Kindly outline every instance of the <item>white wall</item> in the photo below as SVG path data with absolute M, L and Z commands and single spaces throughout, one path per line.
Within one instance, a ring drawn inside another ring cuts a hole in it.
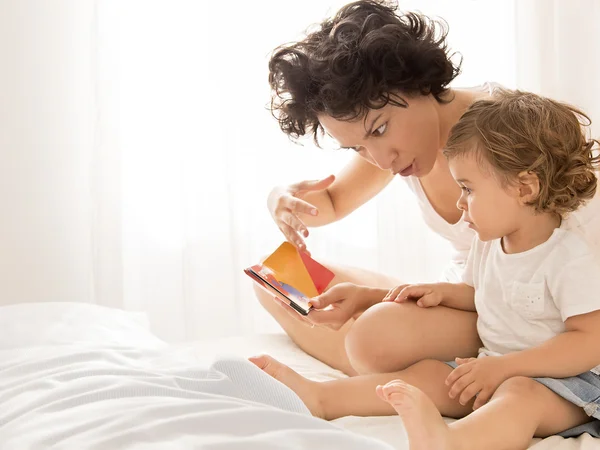
M 89 0 L 0 0 L 0 304 L 16 302 L 45 300 L 89 301 L 91 285 L 90 186 L 90 153 L 93 121 L 92 40 L 93 2 Z

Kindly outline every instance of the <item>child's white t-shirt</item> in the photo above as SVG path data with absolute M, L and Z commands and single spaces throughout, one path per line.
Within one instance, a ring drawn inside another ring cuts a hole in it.
M 475 304 L 478 314 L 477 330 L 484 346 L 479 352 L 488 355 L 502 355 L 535 347 L 565 331 L 564 321 L 572 316 L 600 310 L 600 266 L 592 253 L 586 240 L 576 232 L 563 227 L 554 230 L 552 236 L 544 243 L 530 250 L 515 254 L 506 254 L 502 248 L 501 239 L 485 242 L 475 238 L 469 255 L 463 281 L 475 288 Z M 600 365 L 593 370 L 600 369 Z

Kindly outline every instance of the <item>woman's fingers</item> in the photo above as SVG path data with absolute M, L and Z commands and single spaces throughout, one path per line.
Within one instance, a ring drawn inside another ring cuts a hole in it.
M 346 293 L 344 284 L 337 284 L 332 287 L 326 291 L 319 295 L 310 299 L 310 302 L 315 308 L 320 309 L 326 308 L 328 306 L 344 299 Z
M 340 328 L 347 322 L 348 318 L 346 312 L 339 308 L 327 310 L 311 310 L 308 316 L 310 321 L 315 324 L 325 325 L 336 330 Z
M 281 220 L 288 225 L 300 235 L 304 237 L 308 237 L 309 233 L 308 229 L 304 223 L 296 216 L 289 212 L 281 214 Z
M 296 320 L 300 320 L 308 324 L 313 325 L 314 325 L 307 317 L 302 315 L 299 313 L 287 303 L 283 301 L 278 297 L 274 295 L 273 297 L 278 304 L 286 311 L 286 313 Z
M 288 195 L 282 198 L 281 206 L 287 211 L 295 215 L 302 213 L 309 215 L 316 216 L 318 215 L 318 209 L 313 205 L 303 200 L 298 198 L 291 195 Z
M 280 229 L 288 241 L 297 248 L 301 251 L 307 252 L 306 245 L 304 240 L 297 231 L 293 229 L 290 225 L 280 220 L 279 227 Z

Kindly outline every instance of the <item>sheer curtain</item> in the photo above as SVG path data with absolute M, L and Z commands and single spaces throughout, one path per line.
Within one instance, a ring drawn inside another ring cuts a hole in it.
M 517 37 L 519 44 L 516 48 L 517 83 L 520 88 L 533 91 L 575 104 L 584 110 L 593 119 L 592 129 L 596 138 L 600 133 L 600 56 L 600 2 L 593 0 L 577 0 L 573 1 L 555 0 L 527 0 L 516 2 L 516 23 Z
M 120 165 L 120 224 L 122 306 L 148 311 L 159 335 L 176 340 L 278 329 L 272 320 L 258 307 L 243 268 L 274 249 L 282 240 L 266 209 L 266 195 L 274 184 L 324 177 L 339 170 L 351 155 L 331 148 L 320 150 L 307 141 L 301 146 L 289 143 L 265 107 L 268 101 L 267 69 L 268 53 L 279 44 L 298 38 L 307 27 L 339 8 L 345 1 L 322 2 L 262 1 L 257 15 L 257 2 L 235 2 L 227 4 L 181 1 L 149 1 L 101 2 L 98 17 L 101 70 L 117 84 L 101 83 L 99 93 L 119 87 L 114 113 L 119 113 L 118 124 Z M 413 281 L 437 278 L 450 251 L 447 245 L 423 227 L 415 201 L 401 181 L 397 181 L 378 198 L 340 223 L 313 231 L 308 245 L 317 259 L 360 266 Z M 416 1 L 403 3 L 403 7 L 443 17 L 451 24 L 450 44 L 465 56 L 464 73 L 456 83 L 465 87 L 492 79 L 513 87 L 515 83 L 513 5 L 509 1 L 499 7 L 486 2 L 470 2 Z M 117 272 L 96 278 L 99 285 L 115 286 L 110 280 Z M 107 287 L 108 298 L 99 301 L 114 301 L 117 293 Z M 484 35 L 487 39 L 473 40 L 473 35 Z M 114 123 L 113 113 L 103 115 Z M 494 16 L 494 21 L 474 19 Z M 106 236 L 110 242 L 117 236 Z
M 273 249 L 283 240 L 266 210 L 266 196 L 273 185 L 335 174 L 352 155 L 332 149 L 317 149 L 308 141 L 301 146 L 289 143 L 265 107 L 269 99 L 266 66 L 269 52 L 279 44 L 298 38 L 303 30 L 347 2 L 337 0 L 204 2 L 188 0 L 56 0 L 50 9 L 43 0 L 8 0 L 0 4 L 0 56 L 7 66 L 0 73 L 0 203 L 6 213 L 0 223 L 0 285 L 3 303 L 40 300 L 84 301 L 148 313 L 155 333 L 171 341 L 279 330 L 258 305 L 242 269 Z M 449 43 L 464 56 L 463 72 L 454 85 L 471 86 L 490 80 L 563 98 L 588 110 L 597 120 L 599 46 L 593 25 L 600 22 L 599 6 L 593 0 L 563 1 L 483 1 L 405 0 L 400 6 L 445 18 L 450 26 Z M 413 198 L 399 179 L 374 200 L 342 222 L 312 231 L 308 244 L 317 259 L 387 272 L 409 282 L 437 278 L 449 253 L 448 245 L 425 229 Z

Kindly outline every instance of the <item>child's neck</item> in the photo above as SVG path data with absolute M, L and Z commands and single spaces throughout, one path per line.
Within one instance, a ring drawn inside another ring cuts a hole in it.
M 547 241 L 552 235 L 555 229 L 560 227 L 561 219 L 559 215 L 555 214 L 543 213 L 529 216 L 527 219 L 522 221 L 522 225 L 517 229 L 508 235 L 504 236 L 501 241 L 502 247 L 505 253 L 512 254 L 524 252 L 533 248 Z

